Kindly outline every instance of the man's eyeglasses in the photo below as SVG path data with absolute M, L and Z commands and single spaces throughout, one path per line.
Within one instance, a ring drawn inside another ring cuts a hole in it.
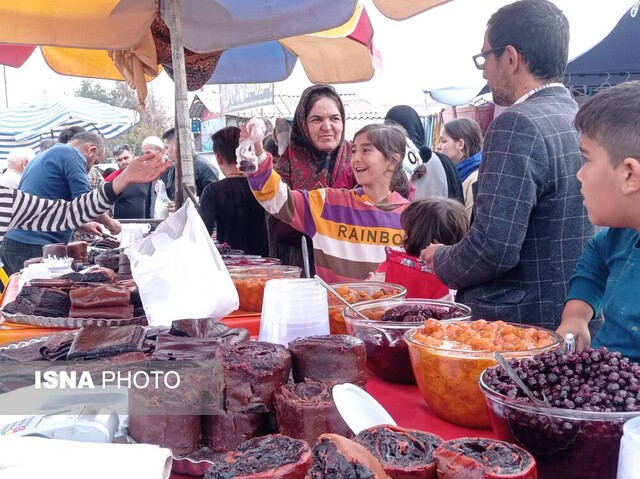
M 472 57 L 474 62 L 477 69 L 482 70 L 484 69 L 487 55 L 498 53 L 506 48 L 506 44 L 505 46 L 498 47 L 487 51 L 481 51 L 481 53 L 477 54 Z

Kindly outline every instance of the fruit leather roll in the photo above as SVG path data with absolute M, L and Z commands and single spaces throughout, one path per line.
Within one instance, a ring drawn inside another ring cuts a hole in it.
M 118 306 L 122 306 L 129 305 L 131 293 L 127 289 L 104 285 L 100 285 L 93 287 L 82 287 L 71 289 L 69 293 L 71 301 L 71 307 L 75 309 L 82 308 L 94 308 Z
M 537 469 L 534 457 L 527 451 L 517 446 L 507 442 L 482 438 L 471 438 L 467 437 L 443 442 L 434 452 L 437 468 L 437 475 L 439 479 L 464 479 L 474 477 L 486 479 L 537 479 Z
M 168 334 L 158 334 L 156 338 L 155 350 L 152 355 L 152 360 L 184 360 L 215 359 L 216 350 L 225 342 L 224 338 L 197 338 L 179 337 Z
M 50 334 L 44 344 L 40 345 L 39 352 L 43 358 L 51 361 L 60 359 L 62 360 L 66 359 L 72 343 L 75 338 L 75 331 L 68 331 L 64 332 L 61 332 Z
M 375 457 L 363 446 L 351 440 L 335 434 L 322 434 L 312 449 L 312 463 L 305 477 L 309 479 L 344 478 L 388 479 L 389 477 Z M 331 476 L 327 476 L 327 471 L 335 471 Z
M 332 384 L 352 383 L 364 388 L 367 378 L 366 367 L 366 350 L 364 342 L 357 338 L 346 335 L 321 335 L 295 339 L 288 344 L 292 359 L 292 369 L 294 381 L 301 382 L 306 378 L 316 381 L 328 382 Z
M 107 319 L 125 319 L 133 317 L 134 309 L 133 305 L 124 305 L 122 306 L 116 306 L 106 307 L 106 306 L 90 308 L 75 308 L 72 306 L 69 312 L 69 318 L 84 318 Z
M 204 475 L 204 479 L 226 479 L 230 478 L 243 479 L 304 479 L 307 470 L 311 462 L 311 451 L 309 446 L 305 441 L 276 434 L 257 438 L 251 439 L 240 445 L 223 460 L 213 465 Z
M 145 331 L 143 327 L 139 325 L 130 325 L 126 326 L 111 327 L 95 326 L 85 326 L 78 331 L 72 343 L 66 359 L 80 359 L 84 360 L 102 358 L 108 357 L 123 353 L 138 351 L 140 350 L 145 337 Z
M 319 436 L 324 433 L 335 433 L 347 437 L 353 437 L 352 433 L 340 414 L 333 400 L 331 392 L 331 385 L 310 380 L 300 383 L 286 384 L 276 393 L 274 402 L 277 418 L 280 433 L 294 438 L 303 439 L 310 444 L 314 444 Z
M 252 414 L 228 412 L 222 414 L 203 416 L 203 430 L 206 444 L 212 451 L 219 452 L 227 452 L 231 451 L 244 442 L 252 438 L 262 436 L 271 432 L 271 421 L 270 414 L 266 413 Z
M 234 344 L 240 342 L 248 341 L 250 338 L 249 332 L 243 328 L 232 328 L 218 321 L 208 318 L 197 318 L 195 319 L 182 319 L 173 321 L 171 327 L 169 334 L 176 336 L 186 336 L 194 338 L 207 338 L 211 337 L 224 338 L 226 344 Z
M 222 361 L 223 366 L 226 397 L 226 410 L 234 412 L 253 413 L 265 413 L 273 411 L 273 398 L 276 391 L 288 381 L 291 368 L 291 357 L 289 351 L 282 345 L 266 342 L 251 341 L 232 345 L 219 347 L 215 356 Z
M 441 437 L 430 433 L 389 425 L 381 425 L 364 430 L 357 434 L 354 440 L 369 450 L 380 463 L 387 474 L 394 479 L 436 479 L 436 465 L 434 457 L 434 449 L 443 442 Z

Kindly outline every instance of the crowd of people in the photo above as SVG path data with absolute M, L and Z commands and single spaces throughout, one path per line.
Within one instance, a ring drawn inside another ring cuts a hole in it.
M 548 0 L 520 0 L 499 9 L 490 17 L 480 52 L 472 59 L 485 78 L 496 104 L 505 107 L 483 133 L 477 122 L 463 117 L 443 124 L 434 152 L 426 143 L 424 126 L 417 112 L 404 104 L 389 109 L 383 123 L 367 125 L 351 138 L 345 138 L 345 107 L 337 91 L 331 85 L 313 85 L 303 91 L 292 119 L 279 118 L 268 138 L 253 145 L 259 163 L 255 173 L 238 170 L 236 152 L 240 141 L 249 135 L 245 127 L 228 126 L 212 134 L 213 150 L 223 180 L 207 162 L 194 156 L 196 190 L 205 227 L 220 241 L 251 254 L 276 257 L 285 264 L 302 265 L 302 241 L 311 244 L 311 271 L 330 283 L 379 278 L 406 284 L 414 296 L 454 298 L 470 307 L 474 317 L 535 325 L 575 334 L 578 348 L 604 345 L 640 361 L 640 315 L 635 287 L 638 283 L 640 252 L 640 83 L 630 82 L 599 92 L 580 109 L 562 82 L 568 59 L 569 25 L 564 13 Z M 119 231 L 118 218 L 151 218 L 161 183 L 170 199 L 175 193 L 176 137 L 173 128 L 159 137 L 149 137 L 140 145 L 148 164 L 162 165 L 162 175 L 145 182 L 129 170 L 143 171 L 141 157 L 135 159 L 130 145 L 120 145 L 112 152 L 119 168 L 104 179 L 90 181 L 92 166 L 106 155 L 103 138 L 90 132 L 77 132 L 34 157 L 33 152 L 16 151 L 0 181 L 0 190 L 6 198 L 26 196 L 40 214 L 49 214 L 53 204 L 66 209 L 64 226 L 79 226 L 83 231 L 97 232 L 97 224 L 78 221 L 93 218 L 113 233 Z M 0 250 L 5 268 L 10 273 L 20 270 L 25 259 L 41 254 L 42 244 L 68 241 L 71 233 L 60 225 L 24 219 L 24 212 L 3 215 L 3 228 L 9 229 Z M 110 215 L 76 206 L 93 190 L 104 202 L 116 202 Z M 588 327 L 602 310 L 606 321 L 598 333 Z M 74 200 L 73 204 L 35 200 L 35 196 L 50 200 Z M 129 178 L 124 187 L 115 184 L 122 177 Z M 594 226 L 605 227 L 596 236 Z

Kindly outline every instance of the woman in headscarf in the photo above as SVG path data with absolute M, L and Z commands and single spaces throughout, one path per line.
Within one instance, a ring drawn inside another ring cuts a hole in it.
M 295 112 L 289 144 L 275 166 L 283 181 L 293 190 L 303 189 L 310 190 L 329 187 L 350 189 L 356 185 L 350 164 L 351 144 L 345 138 L 345 115 L 343 103 L 336 90 L 330 85 L 321 84 L 311 86 L 303 91 Z M 286 264 L 302 265 L 301 248 L 302 234 L 288 225 L 270 217 L 269 222 L 269 230 L 271 246 L 270 254 L 278 257 Z M 311 239 L 307 238 L 309 245 L 308 251 L 312 251 Z M 312 272 L 314 259 L 310 258 Z
M 415 189 L 413 200 L 417 200 L 432 197 L 454 197 L 462 201 L 462 189 L 454 167 L 448 159 L 432 154 L 431 150 L 426 144 L 426 137 L 423 123 L 418 114 L 412 107 L 405 105 L 398 105 L 391 108 L 387 113 L 384 120 L 388 124 L 393 123 L 398 124 L 404 128 L 407 133 L 407 151 L 403 163 L 403 167 Z

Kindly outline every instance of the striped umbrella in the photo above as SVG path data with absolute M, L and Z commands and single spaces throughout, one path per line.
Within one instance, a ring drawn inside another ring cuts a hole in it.
M 46 97 L 38 97 L 10 108 L 0 111 L 0 159 L 5 159 L 10 149 L 17 147 L 29 147 L 38 151 L 41 140 L 47 138 L 56 138 L 63 129 L 73 126 L 80 126 L 89 131 L 94 131 L 99 133 L 107 139 L 113 138 L 127 131 L 139 121 L 139 116 L 135 111 L 116 107 L 91 99 L 79 97 L 69 97 L 58 99 Z

